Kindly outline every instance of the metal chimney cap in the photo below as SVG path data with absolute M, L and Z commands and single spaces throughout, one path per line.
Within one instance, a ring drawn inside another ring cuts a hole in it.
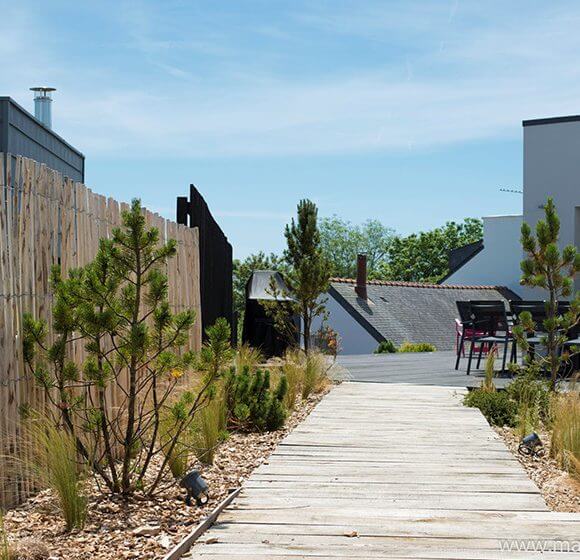
M 43 86 L 38 86 L 36 87 L 31 87 L 30 90 L 33 91 L 42 91 L 49 92 L 56 91 L 56 88 Z

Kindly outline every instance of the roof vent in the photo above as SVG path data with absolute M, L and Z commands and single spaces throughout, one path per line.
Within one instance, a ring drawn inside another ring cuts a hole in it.
M 33 87 L 29 89 L 34 92 L 35 118 L 38 120 L 48 128 L 52 129 L 52 113 L 51 109 L 52 99 L 51 94 L 57 89 L 50 87 Z

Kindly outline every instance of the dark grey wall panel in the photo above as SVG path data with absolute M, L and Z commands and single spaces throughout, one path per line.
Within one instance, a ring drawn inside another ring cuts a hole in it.
M 84 182 L 84 155 L 69 144 L 53 131 L 46 127 L 10 98 L 6 97 L 0 97 L 0 152 L 9 153 L 30 158 L 60 172 L 76 181 Z

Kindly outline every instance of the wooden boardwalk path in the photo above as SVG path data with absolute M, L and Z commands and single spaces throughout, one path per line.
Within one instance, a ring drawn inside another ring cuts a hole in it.
M 515 538 L 518 543 L 529 540 L 557 550 L 580 545 L 580 515 L 549 512 L 538 490 L 477 410 L 465 408 L 453 388 L 388 384 L 344 383 L 327 395 L 310 416 L 281 443 L 267 463 L 258 468 L 248 480 L 241 494 L 187 555 L 187 559 L 228 560 L 317 558 L 398 559 L 559 559 L 580 558 L 580 553 L 504 551 L 500 547 Z

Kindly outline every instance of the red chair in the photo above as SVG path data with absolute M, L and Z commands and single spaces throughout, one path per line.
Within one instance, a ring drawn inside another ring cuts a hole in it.
M 486 334 L 484 331 L 473 328 L 472 319 L 470 311 L 470 301 L 457 301 L 456 303 L 460 319 L 455 319 L 456 339 L 455 343 L 456 357 L 455 369 L 457 370 L 459 367 L 460 358 L 466 356 L 465 348 L 465 344 Z M 489 347 L 485 344 L 480 348 L 479 344 L 474 346 L 474 350 L 479 354 L 479 352 L 487 354 Z

